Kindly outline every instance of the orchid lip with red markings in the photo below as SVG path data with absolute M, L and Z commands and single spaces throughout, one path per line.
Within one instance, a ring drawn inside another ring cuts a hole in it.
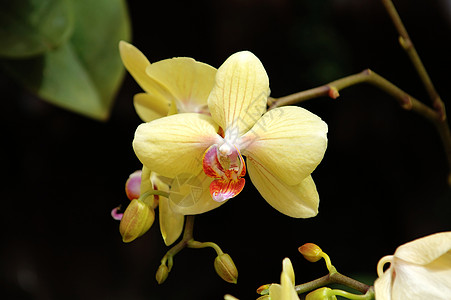
M 244 160 L 236 146 L 226 142 L 219 146 L 216 144 L 209 147 L 204 153 L 202 163 L 204 172 L 206 175 L 215 179 L 210 185 L 210 194 L 215 201 L 221 202 L 234 197 L 241 192 L 245 184 L 245 179 L 241 177 L 246 175 L 246 170 Z

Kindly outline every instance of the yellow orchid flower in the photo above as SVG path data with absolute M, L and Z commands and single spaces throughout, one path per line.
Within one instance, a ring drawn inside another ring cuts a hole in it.
M 393 256 L 388 256 L 384 257 L 379 261 L 377 269 L 379 278 L 374 282 L 376 300 L 420 299 L 434 299 L 441 300 L 450 299 L 451 295 L 451 232 L 442 232 L 420 238 L 405 244 L 397 248 Z M 390 267 L 384 271 L 383 268 L 388 261 L 390 263 Z
M 135 47 L 127 42 L 121 41 L 119 44 L 120 55 L 124 65 L 129 72 L 145 92 L 134 95 L 134 105 L 137 113 L 143 121 L 147 122 L 168 115 L 172 104 L 176 106 L 172 108 L 175 112 L 185 112 L 208 113 L 207 102 L 208 96 L 214 84 L 216 69 L 204 63 L 199 62 L 187 57 L 179 57 L 167 59 L 150 64 L 144 54 Z
M 283 261 L 283 269 L 281 275 L 281 284 L 272 284 L 269 289 L 269 298 L 272 300 L 298 300 L 300 299 L 298 295 L 295 290 L 295 277 L 293 268 L 291 262 L 289 258 L 285 258 Z
M 208 65 L 186 57 L 180 57 L 164 60 L 151 64 L 140 50 L 128 43 L 121 40 L 119 44 L 120 54 L 125 67 L 146 93 L 140 93 L 134 96 L 134 106 L 141 119 L 146 122 L 172 114 L 189 112 L 198 113 L 208 113 L 207 100 L 214 83 L 216 69 Z M 168 199 L 162 196 L 154 196 L 159 199 L 159 220 L 161 232 L 166 245 L 172 244 L 180 235 L 183 229 L 184 215 L 173 211 L 170 207 Z M 163 182 L 158 174 L 143 166 L 142 181 L 147 187 L 141 190 L 157 189 L 167 191 L 168 187 L 167 183 Z M 130 199 L 139 198 L 140 192 L 138 187 L 137 195 Z
M 242 51 L 231 55 L 217 71 L 214 86 L 208 98 L 208 107 L 212 116 L 190 113 L 172 115 L 142 124 L 136 130 L 133 145 L 136 155 L 146 167 L 166 177 L 173 178 L 182 174 L 193 174 L 202 184 L 198 186 L 202 191 L 197 199 L 190 204 L 185 202 L 181 205 L 175 201 L 170 201 L 174 210 L 184 214 L 197 214 L 217 207 L 240 192 L 244 186 L 244 177 L 247 163 L 250 178 L 265 200 L 276 209 L 289 216 L 305 218 L 315 216 L 318 211 L 319 198 L 311 174 L 322 159 L 327 145 L 327 125 L 317 116 L 300 107 L 284 107 L 271 110 L 265 113 L 267 100 L 269 93 L 269 80 L 263 65 L 255 55 L 247 51 Z M 169 198 L 172 200 L 172 187 Z M 247 158 L 245 164 L 242 154 Z M 209 192 L 205 193 L 206 184 Z

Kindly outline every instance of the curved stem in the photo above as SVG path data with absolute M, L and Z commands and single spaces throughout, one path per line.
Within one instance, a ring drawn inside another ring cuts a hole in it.
M 344 297 L 353 300 L 369 300 L 374 299 L 375 293 L 374 295 L 374 291 L 371 287 L 366 293 L 362 295 L 358 295 L 354 294 L 341 290 L 333 289 L 332 291 L 334 295 Z
M 177 244 L 167 251 L 161 261 L 161 264 L 166 264 L 167 261 L 168 263 L 168 268 L 170 272 L 173 265 L 173 257 L 179 252 L 187 246 L 190 240 L 193 240 L 193 232 L 194 220 L 194 216 L 190 215 L 186 217 L 184 232 L 182 240 L 177 243 Z
M 305 293 L 333 283 L 341 284 L 349 287 L 364 294 L 370 290 L 371 286 L 367 285 L 356 280 L 341 274 L 337 272 L 334 272 L 312 281 L 303 284 L 297 285 L 295 287 L 296 292 L 299 294 Z
M 196 248 L 196 249 L 209 247 L 213 248 L 216 252 L 218 256 L 223 254 L 223 252 L 218 245 L 212 242 L 200 242 L 192 240 L 190 241 L 189 241 L 187 246 L 190 248 Z
M 283 97 L 277 99 L 271 98 L 268 100 L 269 106 L 269 110 L 281 106 L 295 104 L 317 97 L 328 96 L 334 99 L 339 96 L 339 91 L 351 86 L 362 83 L 368 83 L 384 91 L 393 97 L 400 105 L 404 109 L 413 111 L 424 117 L 433 123 L 440 136 L 448 162 L 449 174 L 448 179 L 448 183 L 451 187 L 451 135 L 449 127 L 446 121 L 442 119 L 442 116 L 433 109 L 424 104 L 412 96 L 402 90 L 381 76 L 369 69 L 365 69 L 364 71 L 336 80 L 324 85 L 311 89 Z
M 399 35 L 399 42 L 401 46 L 405 51 L 410 59 L 416 70 L 427 91 L 435 109 L 441 120 L 446 120 L 446 113 L 444 104 L 436 90 L 420 58 L 399 15 L 392 1 L 390 0 L 381 0 L 386 9 Z

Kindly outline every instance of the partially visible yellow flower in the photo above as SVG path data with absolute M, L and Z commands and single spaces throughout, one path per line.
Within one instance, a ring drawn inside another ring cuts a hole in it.
M 327 145 L 327 125 L 317 116 L 302 108 L 293 106 L 278 108 L 266 112 L 266 105 L 269 94 L 269 80 L 263 65 L 255 55 L 247 51 L 232 54 L 218 70 L 213 88 L 208 99 L 208 106 L 211 116 L 190 113 L 173 115 L 140 125 L 136 131 L 133 145 L 136 155 L 145 166 L 161 175 L 172 178 L 184 174 L 193 174 L 201 184 L 198 189 L 203 192 L 195 201 L 179 203 L 170 197 L 173 209 L 184 214 L 198 214 L 214 208 L 240 193 L 245 183 L 246 164 L 252 181 L 265 200 L 276 209 L 289 216 L 300 218 L 314 217 L 318 212 L 319 197 L 311 174 L 322 159 Z M 246 155 L 246 163 L 241 155 Z M 205 192 L 205 188 L 209 190 L 209 195 Z
M 300 299 L 298 295 L 295 290 L 295 277 L 293 268 L 291 262 L 289 258 L 285 258 L 283 261 L 283 269 L 281 275 L 281 284 L 272 284 L 269 289 L 269 296 L 271 300 L 298 300 Z
M 142 120 L 146 122 L 168 115 L 171 103 L 175 105 L 174 112 L 185 112 L 208 113 L 207 104 L 208 96 L 214 84 L 216 69 L 204 63 L 198 62 L 191 58 L 185 57 L 179 57 L 167 59 L 150 64 L 146 57 L 135 47 L 127 42 L 121 41 L 119 47 L 121 58 L 126 68 L 145 92 L 134 95 L 134 103 L 136 111 Z
M 216 69 L 208 65 L 186 57 L 180 57 L 159 61 L 151 64 L 140 50 L 128 43 L 121 40 L 119 47 L 121 58 L 126 68 L 145 92 L 134 95 L 134 105 L 137 113 L 145 123 L 175 113 L 208 113 L 207 100 L 214 83 Z M 155 206 L 159 204 L 159 219 L 161 232 L 166 245 L 172 244 L 180 235 L 183 228 L 184 216 L 172 210 L 166 197 L 160 196 L 154 196 L 157 202 Z M 141 190 L 136 198 L 150 189 L 169 190 L 168 185 L 172 179 L 163 182 L 158 174 L 143 166 L 142 183 Z M 136 190 L 132 192 L 136 194 Z
M 447 300 L 451 299 L 451 232 L 443 232 L 424 237 L 405 244 L 397 248 L 393 256 L 386 256 L 379 261 L 377 270 L 379 278 L 375 282 L 375 295 L 377 300 L 400 300 L 404 299 L 415 300 L 426 299 L 443 300 Z M 388 261 L 390 266 L 384 273 L 383 268 Z

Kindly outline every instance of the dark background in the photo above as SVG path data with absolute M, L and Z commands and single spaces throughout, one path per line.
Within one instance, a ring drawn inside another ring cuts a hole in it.
M 131 244 L 123 244 L 118 229 L 118 222 L 111 219 L 110 210 L 121 203 L 127 203 L 123 185 L 129 174 L 141 167 L 131 147 L 135 127 L 141 122 L 133 110 L 132 96 L 141 90 L 128 73 L 119 92 L 110 120 L 100 123 L 63 110 L 38 100 L 1 72 L 2 180 L 0 263 L 0 299 L 221 299 L 227 292 L 241 299 L 256 299 L 255 289 L 262 284 L 279 281 L 282 258 L 291 257 L 299 284 L 326 274 L 323 262 L 313 264 L 305 261 L 296 250 L 305 242 L 316 242 L 330 255 L 335 266 L 343 273 L 353 277 L 375 279 L 378 258 L 393 253 L 397 246 L 420 236 L 451 229 L 451 195 L 446 183 L 448 169 L 441 143 L 433 126 L 421 116 L 402 110 L 393 99 L 372 86 L 362 85 L 343 90 L 337 100 L 319 98 L 302 104 L 329 124 L 329 145 L 324 159 L 313 175 L 321 198 L 319 215 L 311 219 L 292 219 L 277 212 L 266 203 L 248 180 L 243 193 L 220 208 L 196 218 L 195 238 L 201 241 L 214 241 L 233 257 L 239 271 L 238 285 L 227 284 L 214 273 L 213 265 L 215 255 L 212 249 L 186 249 L 176 256 L 173 270 L 165 283 L 159 287 L 154 278 L 160 260 L 168 249 L 162 241 L 157 220 L 148 233 Z M 429 100 L 409 61 L 397 42 L 397 34 L 379 1 L 342 0 L 328 1 L 251 0 L 178 2 L 170 1 L 128 1 L 133 28 L 133 42 L 152 62 L 176 56 L 188 56 L 217 67 L 231 54 L 240 50 L 250 50 L 261 59 L 269 75 L 272 96 L 279 97 L 320 85 L 369 67 L 427 104 Z M 451 61 L 451 3 L 445 0 L 423 1 L 400 0 L 395 3 L 439 93 L 447 105 L 451 96 L 449 85 Z

